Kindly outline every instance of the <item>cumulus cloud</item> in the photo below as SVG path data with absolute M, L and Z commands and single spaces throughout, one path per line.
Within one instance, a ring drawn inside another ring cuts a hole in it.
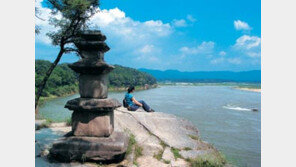
M 220 51 L 219 54 L 221 56 L 225 56 L 226 54 L 226 52 L 224 51 Z
M 154 45 L 146 45 L 138 51 L 141 53 L 145 53 L 143 54 L 150 53 L 153 51 L 154 47 Z
M 185 20 L 184 19 L 176 20 L 177 19 L 173 20 L 172 24 L 176 27 L 187 27 L 187 24 Z
M 89 23 L 91 29 L 100 29 L 107 37 L 107 43 L 112 49 L 108 52 L 110 55 L 106 57 L 112 59 L 112 63 L 126 63 L 128 58 L 130 60 L 128 66 L 139 67 L 146 67 L 150 65 L 146 62 L 153 62 L 153 65 L 157 66 L 157 62 L 161 57 L 162 53 L 162 49 L 157 47 L 161 42 L 159 41 L 167 39 L 174 31 L 173 26 L 169 23 L 165 23 L 160 20 L 156 20 L 138 21 L 126 16 L 125 12 L 116 7 L 112 9 L 105 9 L 101 10 L 92 17 L 91 18 L 88 23 Z M 36 20 L 36 24 L 40 26 L 41 30 L 40 34 L 36 35 L 36 41 L 41 43 L 50 45 L 51 40 L 46 36 L 46 33 L 57 29 L 50 25 L 48 21 L 51 15 L 51 10 L 41 5 L 42 0 L 38 0 L 36 3 L 36 7 L 38 7 L 42 15 L 41 16 L 45 21 L 40 20 Z
M 237 64 L 241 64 L 241 62 L 242 62 L 240 58 L 229 58 L 228 61 L 229 63 L 239 65 Z
M 187 17 L 187 21 L 188 20 L 191 22 L 196 22 L 196 19 L 191 15 L 187 15 L 186 19 Z
M 112 35 L 113 34 L 125 37 L 134 38 L 134 37 L 141 38 L 156 36 L 166 36 L 172 33 L 172 29 L 169 23 L 163 23 L 162 21 L 158 20 L 151 20 L 143 22 L 138 21 L 134 20 L 129 17 L 126 17 L 125 13 L 119 9 L 115 8 L 113 9 L 106 10 L 106 9 L 102 10 L 94 15 L 90 20 L 92 27 L 98 27 L 103 30 L 105 31 L 112 32 Z
M 213 64 L 217 64 L 225 62 L 224 61 L 224 57 L 219 57 L 221 58 L 216 58 L 211 60 L 210 63 Z
M 123 11 L 117 8 L 106 10 L 108 9 L 101 10 L 92 17 L 89 22 L 91 28 L 98 28 L 102 30 L 106 35 L 114 37 L 118 40 L 119 39 L 122 41 L 133 44 L 136 42 L 139 43 L 144 42 L 143 46 L 148 43 L 145 43 L 154 39 L 170 35 L 174 31 L 169 23 L 164 23 L 159 20 L 150 20 L 143 22 L 138 21 L 134 20 L 129 17 L 127 17 Z M 50 43 L 50 39 L 45 34 L 57 28 L 52 27 L 49 23 L 50 14 L 51 10 L 41 5 L 42 0 L 38 0 L 36 3 L 36 7 L 38 7 L 41 13 L 40 17 L 44 19 L 44 21 L 36 19 L 36 23 L 41 29 L 41 34 L 36 36 L 36 42 L 42 42 L 48 44 Z
M 251 28 L 248 24 L 248 23 L 245 22 L 240 20 L 235 20 L 234 22 L 234 26 L 236 30 L 251 30 Z
M 241 53 L 246 55 L 250 57 L 260 57 L 261 55 L 261 38 L 256 36 L 242 35 L 244 36 L 239 37 L 236 41 L 235 45 L 233 46 L 234 50 L 239 51 Z
M 178 50 L 182 53 L 185 54 L 197 55 L 195 54 L 209 54 L 213 53 L 214 49 L 215 43 L 211 41 L 207 42 L 205 41 L 203 42 L 199 45 L 195 47 L 182 47 Z
M 38 9 L 39 13 L 38 12 L 38 17 L 39 18 L 35 17 L 35 23 L 41 30 L 39 34 L 35 36 L 36 39 L 34 40 L 47 44 L 51 44 L 51 40 L 47 37 L 46 33 L 47 33 L 56 29 L 55 27 L 49 24 L 49 21 L 50 17 L 53 17 L 51 14 L 51 10 L 47 8 L 42 7 L 41 2 L 44 0 L 37 0 L 35 4 L 35 5 Z M 54 17 L 59 18 L 61 17 L 60 13 L 54 16 Z
M 136 56 L 135 60 L 149 62 L 155 62 L 159 61 L 159 58 L 155 55 L 160 55 L 162 51 L 160 48 L 156 47 L 153 45 L 146 45 L 141 48 L 135 51 L 135 55 L 137 55 L 137 58 Z

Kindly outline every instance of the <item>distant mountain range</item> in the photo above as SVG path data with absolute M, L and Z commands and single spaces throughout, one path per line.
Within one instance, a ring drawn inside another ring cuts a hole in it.
M 261 70 L 245 71 L 240 72 L 222 71 L 213 71 L 187 72 L 183 72 L 176 70 L 167 70 L 163 71 L 157 70 L 145 69 L 141 68 L 140 71 L 148 73 L 154 76 L 157 80 L 158 81 L 163 81 L 184 82 L 261 82 Z

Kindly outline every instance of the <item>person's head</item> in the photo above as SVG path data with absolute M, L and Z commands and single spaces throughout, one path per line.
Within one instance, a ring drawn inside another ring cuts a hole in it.
M 129 86 L 128 91 L 128 93 L 132 93 L 135 89 L 135 87 L 133 86 Z

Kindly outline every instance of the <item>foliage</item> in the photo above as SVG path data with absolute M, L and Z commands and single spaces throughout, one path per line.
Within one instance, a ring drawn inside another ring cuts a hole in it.
M 57 66 L 60 60 L 64 53 L 74 52 L 77 53 L 79 52 L 73 43 L 79 39 L 81 32 L 88 29 L 87 22 L 91 16 L 92 16 L 97 12 L 97 8 L 99 5 L 99 0 L 47 0 L 48 6 L 51 10 L 52 15 L 50 19 L 50 24 L 55 27 L 55 31 L 48 32 L 47 34 L 51 39 L 53 45 L 58 45 L 60 50 L 56 58 L 47 71 L 41 82 L 38 84 L 38 88 L 36 92 L 35 99 L 35 114 L 38 114 L 37 106 L 40 98 L 42 94 L 47 82 L 56 66 Z
M 156 84 L 156 79 L 151 75 L 147 73 L 138 71 L 138 70 L 132 68 L 120 66 L 121 65 L 115 65 L 114 64 L 115 68 L 109 75 L 110 85 L 117 87 L 127 87 L 131 85 L 137 86 L 139 85 L 143 86 L 143 85 L 147 84 L 151 85 Z
M 88 29 L 87 23 L 88 19 L 92 16 L 97 12 L 97 8 L 99 5 L 99 0 L 48 0 L 48 5 L 51 10 L 53 15 L 50 19 L 50 24 L 56 27 L 58 31 L 53 31 L 46 34 L 52 39 L 52 45 L 60 45 L 63 50 L 64 45 L 73 43 L 81 32 Z M 54 16 L 59 14 L 63 17 L 56 17 Z M 73 48 L 69 49 L 70 52 Z
M 78 92 L 78 75 L 74 71 L 69 68 L 67 64 L 61 64 L 56 66 L 48 80 L 46 85 L 43 91 L 41 96 L 45 97 L 56 96 L 62 96 L 73 93 Z M 115 69 L 111 72 L 109 78 L 111 87 L 126 87 L 130 85 L 141 86 L 148 84 L 156 84 L 156 79 L 152 76 L 148 74 L 138 71 L 134 69 L 115 65 Z M 49 61 L 43 60 L 35 60 L 35 91 L 37 91 L 38 86 L 42 80 L 46 72 L 49 68 L 51 64 Z
M 56 96 L 61 96 L 72 93 L 78 91 L 78 82 L 77 78 L 78 78 L 77 74 L 73 71 L 65 64 L 61 64 L 56 67 L 53 71 L 41 95 L 41 96 L 45 97 Z M 36 60 L 35 65 L 35 91 L 37 91 L 37 87 L 40 83 L 51 64 L 49 61 L 41 60 Z

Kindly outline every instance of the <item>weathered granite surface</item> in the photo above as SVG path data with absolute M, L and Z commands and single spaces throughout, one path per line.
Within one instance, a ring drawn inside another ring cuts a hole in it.
M 77 110 L 72 113 L 72 130 L 74 135 L 77 136 L 84 136 L 105 137 L 109 137 L 112 133 L 114 129 L 114 112 L 93 112 L 87 111 L 89 112 L 83 111 L 79 111 Z
M 126 108 L 121 107 L 117 109 L 114 111 L 118 111 L 130 114 L 133 118 L 134 119 L 141 123 L 141 125 L 147 129 L 148 131 L 156 136 L 166 144 L 171 147 L 177 148 L 179 149 L 183 149 L 187 147 L 195 149 L 198 147 L 198 143 L 196 141 L 189 137 L 189 135 L 196 136 L 198 136 L 198 130 L 193 124 L 186 120 L 182 119 L 170 114 L 166 114 L 161 112 L 150 113 L 144 112 L 130 112 L 125 109 Z M 124 120 L 119 121 L 123 123 Z M 126 126 L 129 127 L 129 125 Z M 120 117 L 119 120 L 121 119 Z
M 103 111 L 101 112 L 112 111 L 116 108 L 121 106 L 121 104 L 115 99 L 104 99 L 86 98 L 75 98 L 77 99 L 69 100 L 65 106 L 65 108 L 67 108 L 71 110 L 76 110 L 88 112 L 93 111 L 99 111 L 97 112 Z
M 108 87 L 107 89 L 108 78 L 106 74 L 98 75 L 84 74 L 80 74 L 79 79 L 79 92 L 81 97 L 84 98 L 96 98 L 103 99 L 107 98 L 108 94 Z
M 115 159 L 118 160 L 122 160 L 124 157 L 127 145 L 128 145 L 127 137 L 123 136 L 126 134 L 122 133 L 114 132 L 109 138 L 103 137 L 83 137 L 73 136 L 61 139 L 53 144 L 53 148 L 51 148 L 50 153 L 51 157 L 63 161 L 70 161 L 74 160 L 81 161 L 87 161 L 92 160 L 96 161 L 101 160 L 111 160 Z M 71 150 L 71 152 L 68 151 Z

